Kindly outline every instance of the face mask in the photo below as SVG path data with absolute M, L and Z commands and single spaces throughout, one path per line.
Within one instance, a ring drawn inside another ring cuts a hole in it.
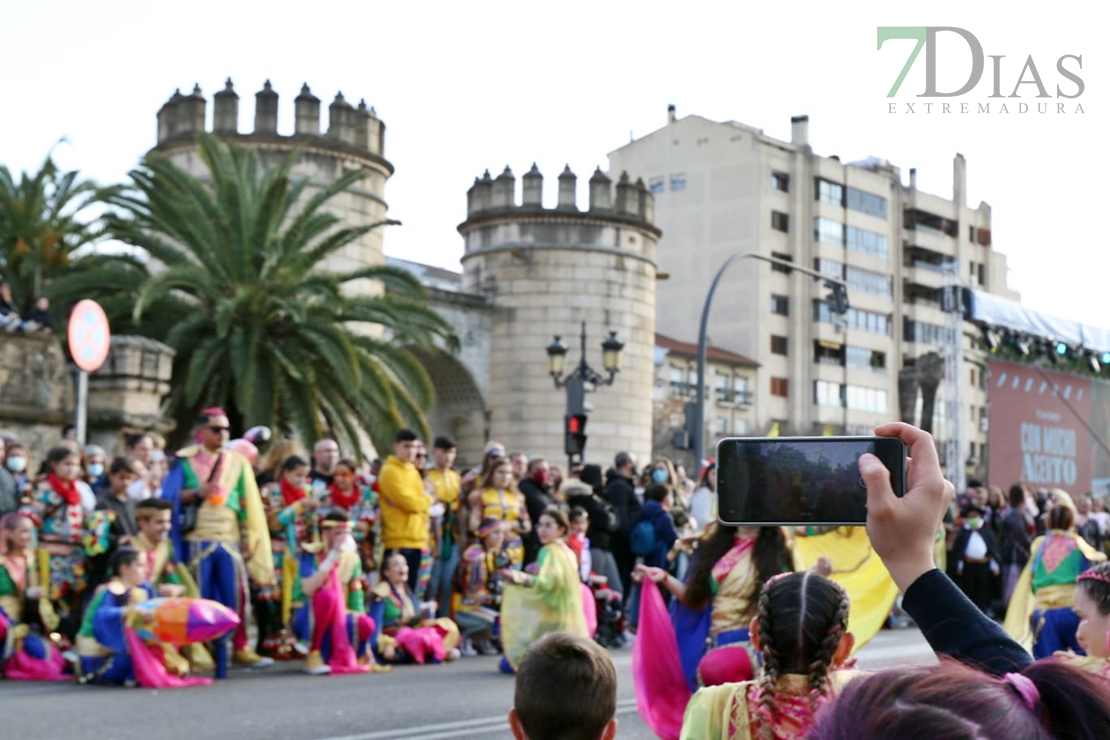
M 26 458 L 16 456 L 7 458 L 6 462 L 6 466 L 10 471 L 18 473 L 24 471 L 26 467 Z
M 652 473 L 652 479 L 654 483 L 658 484 L 662 484 L 668 481 L 669 476 L 666 470 L 660 469 L 655 469 Z
M 541 485 L 545 485 L 549 482 L 550 475 L 548 471 L 541 471 L 543 470 L 534 472 L 532 477 L 535 482 Z
M 966 521 L 967 525 L 972 529 L 978 529 L 982 527 L 984 522 L 983 518 L 971 518 Z
M 95 478 L 99 478 L 104 472 L 104 465 L 100 463 L 95 463 L 87 465 L 87 471 L 89 476 Z

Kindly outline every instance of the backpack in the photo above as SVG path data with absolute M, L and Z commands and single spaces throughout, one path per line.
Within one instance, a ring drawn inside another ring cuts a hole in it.
M 656 550 L 657 544 L 655 533 L 654 523 L 648 519 L 643 519 L 636 524 L 632 529 L 630 535 L 630 545 L 632 553 L 636 556 L 641 557 L 646 557 L 652 554 Z

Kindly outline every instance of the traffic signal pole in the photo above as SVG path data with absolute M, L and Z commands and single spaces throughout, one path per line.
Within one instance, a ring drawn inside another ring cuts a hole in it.
M 825 281 L 825 285 L 833 291 L 827 298 L 835 312 L 843 314 L 848 311 L 847 287 L 843 280 L 835 278 L 811 269 L 797 265 L 793 262 L 755 253 L 745 252 L 733 254 L 721 265 L 712 282 L 705 300 L 700 320 L 697 357 L 697 383 L 693 419 L 694 429 L 690 430 L 695 458 L 695 468 L 699 469 L 705 457 L 705 424 L 704 415 L 705 393 L 705 379 L 707 348 L 707 328 L 710 309 L 715 292 L 727 268 L 735 262 L 744 259 L 757 259 L 798 271 Z

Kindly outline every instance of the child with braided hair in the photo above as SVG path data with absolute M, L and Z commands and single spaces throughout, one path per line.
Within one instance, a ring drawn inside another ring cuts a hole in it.
M 1076 583 L 1073 611 L 1079 620 L 1075 641 L 1087 655 L 1083 656 L 1070 651 L 1059 651 L 1054 654 L 1056 658 L 1095 674 L 1110 682 L 1110 563 L 1102 563 L 1078 575 Z
M 848 630 L 849 598 L 842 586 L 812 570 L 803 573 L 783 574 L 769 580 L 761 593 L 757 615 L 751 623 L 752 645 L 762 652 L 762 671 L 756 680 L 701 688 L 687 706 L 681 734 L 682 740 L 717 738 L 724 740 L 784 740 L 802 737 L 814 726 L 814 716 L 818 708 L 827 702 L 854 672 L 841 670 L 851 653 L 855 638 Z

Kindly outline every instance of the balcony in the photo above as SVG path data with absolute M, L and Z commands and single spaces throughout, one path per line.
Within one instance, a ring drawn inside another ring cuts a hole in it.
M 717 388 L 715 393 L 717 405 L 722 405 L 748 407 L 752 405 L 753 392 L 746 390 L 736 390 L 724 388 Z
M 903 280 L 907 285 L 918 286 L 934 291 L 944 288 L 945 276 L 941 266 L 920 260 L 907 261 L 903 264 Z
M 693 399 L 696 395 L 696 384 L 679 381 L 670 381 L 670 396 L 673 398 L 682 398 Z

